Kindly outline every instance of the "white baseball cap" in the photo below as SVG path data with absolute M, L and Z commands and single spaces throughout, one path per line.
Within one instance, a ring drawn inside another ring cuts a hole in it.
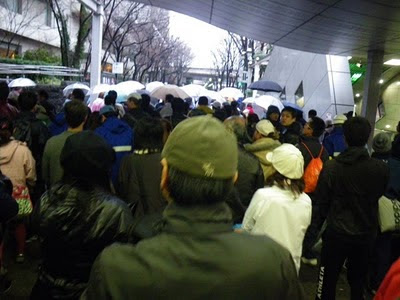
M 340 124 L 344 124 L 347 119 L 347 117 L 346 116 L 342 114 L 343 115 L 336 115 L 333 120 L 333 124 L 335 125 Z
M 264 136 L 268 136 L 270 133 L 274 133 L 275 132 L 275 128 L 273 124 L 268 120 L 260 120 L 256 125 L 256 130 L 261 134 Z
M 270 152 L 266 155 L 266 159 L 270 162 L 277 172 L 290 179 L 298 179 L 302 178 L 304 171 L 304 159 L 299 149 L 291 144 L 282 144 L 281 146 L 277 147 L 274 151 Z

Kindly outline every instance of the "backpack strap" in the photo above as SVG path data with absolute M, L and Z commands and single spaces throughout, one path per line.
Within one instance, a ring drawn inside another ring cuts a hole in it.
M 301 142 L 303 145 L 307 150 L 312 158 L 313 160 L 314 158 L 314 156 L 313 156 L 311 151 L 310 150 L 304 142 Z
M 324 148 L 322 144 L 321 146 L 321 149 L 319 154 L 318 157 L 319 158 L 321 158 Z

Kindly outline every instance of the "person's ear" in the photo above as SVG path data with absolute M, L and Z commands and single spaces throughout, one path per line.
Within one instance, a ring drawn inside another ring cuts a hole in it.
M 172 202 L 172 199 L 171 199 L 168 187 L 168 163 L 166 159 L 164 157 L 161 161 L 162 169 L 160 187 L 161 191 L 164 198 L 168 203 Z
M 233 178 L 233 183 L 235 184 L 237 182 L 238 178 L 239 174 L 238 176 L 238 172 L 237 170 Z
M 103 115 L 101 117 L 101 122 L 104 123 L 107 118 Z

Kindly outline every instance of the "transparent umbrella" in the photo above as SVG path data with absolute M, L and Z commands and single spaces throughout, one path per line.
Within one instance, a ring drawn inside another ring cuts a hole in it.
M 239 89 L 230 87 L 226 88 L 224 88 L 219 91 L 219 94 L 223 97 L 227 99 L 233 99 L 237 100 L 244 97 L 243 93 Z
M 32 87 L 36 86 L 36 83 L 30 79 L 26 78 L 18 78 L 13 80 L 8 84 L 9 88 L 24 87 Z
M 177 97 L 183 99 L 191 97 L 185 91 L 179 87 L 175 85 L 163 85 L 165 86 L 161 86 L 153 90 L 153 93 L 152 91 L 151 96 L 159 99 L 163 99 L 164 100 L 166 95 L 169 94 L 174 95 L 172 96 Z
M 90 88 L 86 85 L 82 83 L 76 82 L 78 83 L 71 84 L 67 86 L 63 89 L 63 94 L 66 98 L 67 97 L 71 94 L 74 89 L 81 89 L 85 94 L 86 96 L 90 90 Z
M 150 92 L 150 93 L 155 89 L 159 87 L 164 85 L 165 84 L 159 81 L 155 81 L 153 82 L 147 83 L 146 86 L 146 90 Z

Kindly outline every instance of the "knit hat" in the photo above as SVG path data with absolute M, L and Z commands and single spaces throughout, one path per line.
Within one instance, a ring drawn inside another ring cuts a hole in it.
M 110 170 L 115 159 L 115 153 L 113 150 L 103 138 L 91 131 L 85 131 L 74 134 L 67 138 L 60 157 L 60 162 L 64 169 L 69 171 L 72 174 L 82 178 L 88 178 L 94 174 L 98 175 L 98 173 L 108 172 Z
M 333 124 L 335 125 L 344 124 L 347 119 L 347 117 L 346 116 L 342 114 L 343 115 L 336 115 L 333 120 Z
M 275 128 L 272 123 L 268 120 L 260 120 L 256 125 L 256 130 L 261 134 L 264 136 L 268 136 L 270 133 L 274 133 L 275 132 Z
M 132 101 L 137 104 L 141 104 L 142 100 L 142 98 L 140 94 L 138 93 L 131 93 L 133 94 L 129 94 L 127 98 L 127 101 Z
M 99 112 L 100 116 L 114 113 L 115 115 L 116 111 L 115 108 L 111 105 L 106 105 L 101 108 Z
M 266 155 L 266 159 L 271 163 L 277 172 L 286 177 L 290 179 L 298 179 L 302 178 L 304 171 L 304 159 L 299 149 L 294 146 L 290 144 L 282 144 L 282 145 L 274 149 L 274 151 L 270 152 Z
M 227 131 L 222 123 L 210 115 L 205 116 L 200 116 L 188 119 L 178 124 L 172 132 L 165 145 L 161 156 L 165 158 L 170 166 L 190 175 L 194 176 L 221 179 L 225 179 L 232 178 L 237 171 L 238 157 L 237 141 L 234 135 Z
M 268 107 L 267 114 L 266 112 L 267 118 L 270 114 L 275 113 L 276 113 L 280 115 L 280 111 L 278 107 L 273 105 L 271 105 Z
M 372 147 L 375 152 L 380 153 L 385 153 L 390 152 L 392 146 L 391 143 L 391 139 L 389 135 L 389 134 L 382 132 L 380 133 L 378 133 L 373 139 L 373 143 Z

